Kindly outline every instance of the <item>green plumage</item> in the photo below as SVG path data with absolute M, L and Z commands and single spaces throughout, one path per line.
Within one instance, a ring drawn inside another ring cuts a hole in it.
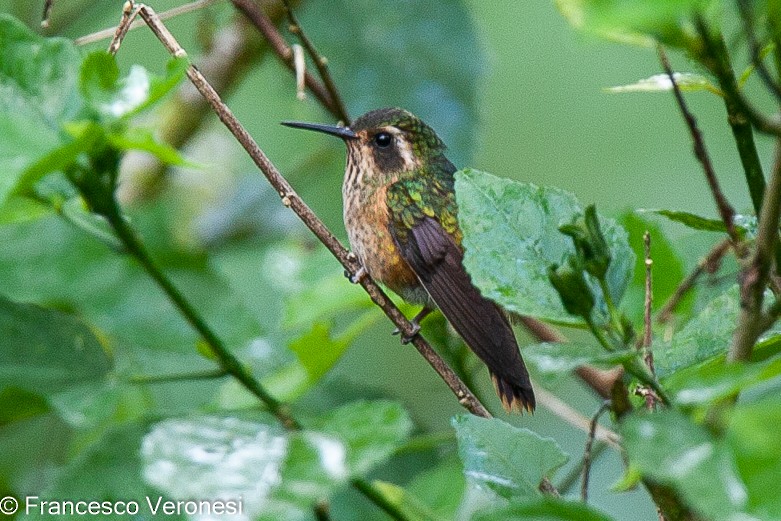
M 346 140 L 348 155 L 343 191 L 345 224 L 353 251 L 368 275 L 383 283 L 408 301 L 424 305 L 423 316 L 432 309 L 439 308 L 465 342 L 488 367 L 502 404 L 509 410 L 534 411 L 535 399 L 531 384 L 509 321 L 496 304 L 481 295 L 463 266 L 462 234 L 458 225 L 454 183 L 455 166 L 445 157 L 446 147 L 431 127 L 409 112 L 395 108 L 372 111 L 360 117 L 348 128 L 302 123 L 288 123 L 288 125 L 332 134 Z

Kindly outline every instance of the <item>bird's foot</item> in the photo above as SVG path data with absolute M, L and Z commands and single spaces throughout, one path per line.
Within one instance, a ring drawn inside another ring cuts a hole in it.
M 360 283 L 367 275 L 367 271 L 366 271 L 365 267 L 361 266 L 353 275 L 349 271 L 345 269 L 344 274 L 345 276 L 351 283 L 356 284 Z
M 410 335 L 402 335 L 401 340 L 402 345 L 406 345 L 410 343 L 419 333 L 421 329 L 420 323 L 426 316 L 433 311 L 427 307 L 425 307 L 410 321 L 413 327 L 412 334 Z M 394 335 L 399 335 L 401 331 L 397 328 L 391 333 Z
M 413 327 L 412 334 L 408 335 L 401 335 L 401 344 L 406 345 L 412 342 L 419 333 L 421 329 L 421 327 L 418 323 L 414 321 L 411 322 Z M 397 328 L 392 332 L 392 335 L 398 335 L 402 332 Z

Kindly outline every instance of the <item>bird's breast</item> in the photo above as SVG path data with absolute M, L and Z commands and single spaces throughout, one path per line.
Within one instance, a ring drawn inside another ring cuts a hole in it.
M 425 303 L 427 296 L 414 273 L 408 264 L 402 257 L 391 233 L 389 224 L 390 220 L 386 198 L 387 186 L 381 186 L 369 192 L 351 189 L 347 185 L 343 191 L 345 225 L 352 250 L 372 278 L 384 284 L 407 300 L 416 303 Z

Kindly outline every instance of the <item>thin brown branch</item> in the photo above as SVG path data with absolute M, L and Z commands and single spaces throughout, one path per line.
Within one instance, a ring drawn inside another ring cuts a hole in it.
M 158 13 L 158 17 L 163 21 L 188 13 L 201 9 L 225 0 L 198 0 Z M 116 33 L 116 27 L 110 27 L 105 29 L 79 37 L 74 40 L 74 44 L 80 46 L 85 45 L 114 37 Z M 142 20 L 136 20 L 130 24 L 126 32 L 146 25 Z
M 653 301 L 652 286 L 652 268 L 653 262 L 651 256 L 651 236 L 649 231 L 646 231 L 643 238 L 644 242 L 645 285 L 644 312 L 644 331 L 642 345 L 643 358 L 652 376 L 655 378 L 655 374 L 653 352 L 651 348 L 652 342 L 652 323 L 651 314 Z M 652 411 L 656 409 L 656 397 L 651 391 L 645 395 L 646 408 Z
M 132 1 L 126 1 L 123 7 L 120 21 L 116 28 L 114 35 L 109 45 L 107 52 L 110 54 L 115 55 L 131 26 L 133 21 L 136 17 L 140 8 L 136 7 Z
M 603 399 L 609 399 L 613 385 L 616 378 L 620 378 L 622 373 L 620 369 L 605 371 L 589 366 L 580 366 L 574 372 Z M 518 320 L 532 336 L 533 336 L 540 342 L 564 343 L 568 341 L 563 335 L 543 322 L 533 318 L 516 314 L 513 318 Z
M 755 143 L 752 124 L 758 115 L 752 109 L 740 90 L 732 65 L 728 48 L 723 34 L 708 27 L 705 20 L 701 15 L 697 15 L 693 21 L 702 43 L 698 58 L 715 76 L 724 95 L 723 98 L 727 115 L 727 121 L 730 126 L 743 169 L 755 213 L 759 215 L 763 200 L 766 182 L 763 169 Z M 736 249 L 736 255 L 741 259 L 743 251 Z M 781 256 L 781 250 L 776 254 Z
M 324 85 L 335 105 L 340 115 L 338 117 L 345 125 L 349 125 L 350 121 L 348 112 L 341 96 L 328 68 L 328 62 L 326 58 L 319 53 L 312 42 L 305 33 L 294 12 L 290 4 L 289 0 L 282 0 L 290 25 L 290 31 L 298 36 L 301 43 L 314 63 L 322 80 Z
M 191 82 L 212 108 L 219 118 L 250 156 L 261 171 L 280 196 L 283 204 L 293 210 L 296 214 L 329 250 L 350 274 L 356 274 L 360 268 L 357 259 L 345 249 L 338 240 L 300 197 L 272 163 L 226 105 L 222 101 L 218 94 L 195 66 L 190 65 L 187 74 Z M 413 338 L 412 343 L 446 383 L 462 406 L 477 416 L 491 417 L 486 409 L 421 335 L 416 334 L 413 326 L 371 278 L 365 275 L 359 282 L 373 300 L 385 313 L 398 328 L 402 335 Z M 158 18 L 150 7 L 144 7 L 139 13 L 155 35 L 174 57 L 184 57 L 188 55 Z
M 233 90 L 243 79 L 267 54 L 269 47 L 267 43 L 241 14 L 237 13 L 232 21 L 219 29 L 208 44 L 208 51 L 199 57 L 199 69 L 221 96 L 229 96 Z M 185 83 L 160 107 L 156 133 L 160 140 L 177 149 L 187 144 L 203 125 L 212 112 L 208 104 L 190 83 Z M 119 194 L 123 203 L 137 203 L 154 196 L 163 185 L 169 167 L 147 153 L 130 151 L 123 159 Z M 259 0 L 265 6 L 272 20 L 283 20 L 283 9 L 271 0 Z M 143 24 L 143 20 L 136 21 Z
M 737 326 L 727 358 L 729 362 L 748 361 L 758 337 L 772 321 L 768 321 L 762 309 L 764 295 L 773 267 L 776 248 L 778 244 L 779 220 L 781 213 L 781 139 L 776 145 L 776 154 L 774 166 L 759 217 L 757 235 L 754 254 L 750 262 L 741 273 L 741 309 Z
M 651 312 L 653 303 L 652 284 L 652 268 L 653 262 L 650 254 L 651 248 L 651 237 L 649 231 L 645 231 L 643 238 L 644 246 L 645 283 L 644 314 L 644 331 L 642 343 L 642 347 L 646 349 L 650 347 L 652 340 L 652 333 Z
M 729 251 L 731 244 L 729 238 L 717 244 L 705 257 L 700 260 L 695 268 L 679 285 L 660 311 L 656 319 L 658 323 L 666 323 L 671 317 L 677 307 L 689 291 L 693 288 L 700 276 L 704 273 L 715 273 L 718 269 L 725 254 Z
M 752 62 L 756 70 L 766 87 L 776 98 L 779 104 L 781 104 L 781 88 L 774 80 L 761 57 L 761 47 L 757 38 L 755 29 L 752 9 L 750 3 L 746 0 L 737 0 L 738 8 L 742 19 L 744 32 L 747 38 L 751 55 Z
M 581 499 L 585 504 L 588 499 L 588 488 L 592 459 L 592 449 L 594 440 L 595 440 L 599 417 L 607 410 L 611 407 L 610 401 L 605 401 L 591 419 L 590 426 L 585 447 L 583 461 L 583 476 L 581 486 Z
M 45 29 L 49 27 L 50 23 L 51 10 L 53 6 L 54 0 L 45 0 L 41 22 L 41 27 Z
M 701 164 L 721 218 L 724 223 L 732 243 L 736 246 L 741 242 L 734 224 L 734 210 L 727 200 L 721 189 L 703 139 L 695 118 L 688 108 L 682 93 L 676 81 L 666 53 L 662 47 L 658 46 L 658 55 L 661 63 L 672 84 L 675 98 L 693 140 L 694 154 Z
M 568 424 L 588 434 L 590 432 L 591 426 L 589 418 L 585 416 L 552 393 L 541 387 L 536 387 L 535 392 L 539 403 Z M 605 427 L 598 425 L 593 435 L 597 440 L 618 451 L 621 450 L 620 442 L 621 438 L 617 433 Z
M 295 66 L 293 52 L 273 22 L 253 0 L 230 0 L 236 8 L 243 13 L 264 37 L 277 57 L 286 65 L 291 72 L 295 73 Z M 307 71 L 304 79 L 307 87 L 326 109 L 335 117 L 349 124 L 349 117 L 340 109 L 337 101 L 333 99 L 330 93 L 323 84 Z

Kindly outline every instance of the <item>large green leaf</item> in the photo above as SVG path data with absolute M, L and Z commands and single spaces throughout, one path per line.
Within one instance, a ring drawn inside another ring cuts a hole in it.
M 718 357 L 711 361 L 686 368 L 677 371 L 664 380 L 665 387 L 671 394 L 676 402 L 681 405 L 707 405 L 717 402 L 772 379 L 777 379 L 781 373 L 781 357 L 774 357 L 770 359 L 757 362 L 737 364 L 725 364 L 724 357 Z
M 114 503 L 119 512 L 102 511 L 99 519 L 128 519 L 128 513 L 123 511 L 136 502 L 140 519 L 146 519 L 151 517 L 148 499 L 154 505 L 160 496 L 158 492 L 144 482 L 142 460 L 139 453 L 142 449 L 142 438 L 147 426 L 142 423 L 131 423 L 124 425 L 112 427 L 97 440 L 83 450 L 60 470 L 51 484 L 44 489 L 38 491 L 36 502 L 39 506 L 30 508 L 30 519 L 73 519 L 65 510 L 59 515 L 50 515 L 46 505 L 39 507 L 46 500 L 58 499 L 76 501 L 108 501 Z M 184 515 L 172 515 L 172 519 L 185 519 Z
M 781 444 L 778 440 L 778 427 L 781 423 L 781 401 L 775 395 L 766 399 L 755 403 L 737 406 L 730 419 L 726 437 L 735 454 L 736 461 L 741 477 L 747 486 L 749 510 L 760 519 L 781 519 L 781 497 L 778 493 L 778 477 L 781 473 Z
M 473 416 L 462 415 L 454 418 L 452 423 L 456 431 L 460 455 L 467 478 L 481 485 L 487 486 L 503 497 L 529 498 L 539 496 L 539 484 L 543 478 L 550 478 L 556 470 L 566 463 L 568 458 L 553 439 L 542 437 L 530 430 L 514 427 L 498 419 L 486 419 Z
M 167 420 L 157 424 L 144 439 L 143 454 L 147 482 L 161 489 L 175 499 L 202 498 L 242 498 L 245 515 L 262 519 L 296 519 L 310 511 L 314 503 L 329 496 L 346 484 L 349 478 L 361 475 L 385 461 L 408 435 L 412 423 L 399 405 L 388 402 L 358 402 L 340 408 L 313 422 L 311 428 L 302 431 L 284 432 L 279 426 L 230 418 L 207 417 L 203 418 Z
M 551 378 L 568 375 L 575 369 L 584 365 L 591 365 L 604 368 L 611 368 L 637 356 L 637 352 L 628 350 L 612 352 L 608 352 L 603 348 L 595 344 L 559 343 L 544 343 L 524 347 L 523 356 L 525 360 L 536 368 L 535 374 L 544 377 Z
M 510 311 L 558 323 L 578 324 L 583 321 L 565 312 L 559 296 L 550 283 L 547 269 L 552 264 L 563 264 L 574 251 L 571 239 L 558 231 L 559 226 L 572 221 L 575 216 L 583 213 L 583 208 L 571 193 L 555 188 L 543 188 L 533 185 L 496 177 L 476 170 L 466 169 L 456 174 L 456 195 L 459 208 L 459 220 L 464 236 L 465 257 L 464 263 L 474 282 L 484 294 Z M 626 232 L 612 219 L 600 218 L 600 224 L 611 252 L 612 258 L 607 275 L 608 286 L 615 303 L 620 300 L 631 278 L 634 265 L 634 255 L 628 244 Z M 603 301 L 597 308 L 597 322 L 607 320 Z M 593 279 L 593 291 L 601 295 Z
M 25 168 L 42 156 L 62 143 L 59 123 L 77 115 L 83 106 L 76 87 L 80 59 L 78 51 L 70 41 L 58 38 L 46 39 L 32 32 L 20 22 L 5 14 L 0 14 L 0 55 L 4 56 L 0 63 L 0 133 L 3 137 L 0 143 L 0 206 L 6 200 Z
M 741 479 L 732 453 L 724 441 L 717 438 L 702 426 L 693 423 L 687 416 L 671 409 L 654 414 L 635 414 L 622 423 L 621 432 L 630 462 L 641 474 L 672 488 L 681 494 L 684 501 L 699 512 L 707 519 L 719 520 L 736 519 L 738 514 L 744 511 L 747 505 L 748 492 L 745 482 Z
M 255 517 L 268 506 L 272 492 L 281 484 L 280 472 L 288 452 L 290 441 L 281 427 L 231 418 L 202 417 L 193 419 L 169 419 L 156 424 L 144 437 L 141 452 L 144 480 L 174 500 L 203 499 L 243 500 L 243 512 L 248 516 Z
M 653 343 L 654 361 L 657 375 L 663 378 L 684 368 L 692 366 L 718 356 L 724 356 L 731 344 L 739 311 L 739 289 L 734 285 L 730 290 L 716 298 L 681 330 L 668 341 L 658 340 Z M 760 340 L 774 336 L 778 331 L 776 326 L 770 331 L 765 333 Z
M 0 353 L 0 388 L 12 385 L 34 392 L 49 394 L 103 378 L 110 369 L 112 364 L 104 348 L 88 327 L 71 315 L 29 304 L 17 304 L 0 296 L 0 335 L 4 345 Z

